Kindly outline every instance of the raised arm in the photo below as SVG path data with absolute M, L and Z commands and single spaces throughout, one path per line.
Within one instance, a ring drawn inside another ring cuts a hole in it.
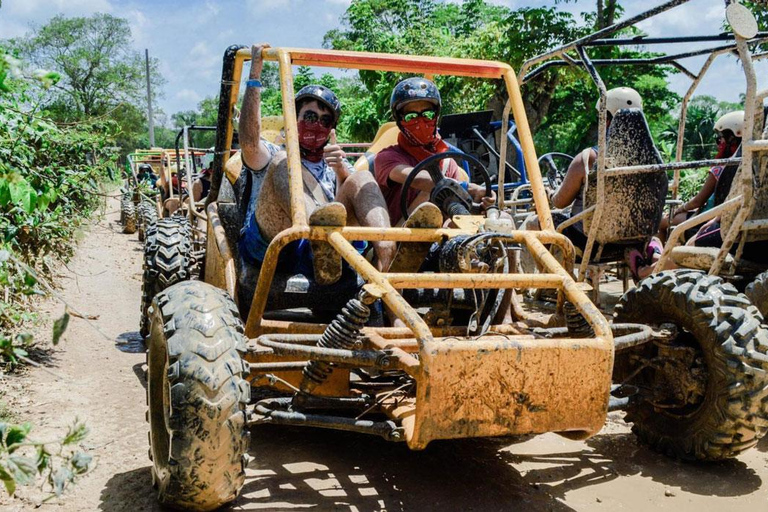
M 261 128 L 260 98 L 261 89 L 260 80 L 263 67 L 262 50 L 269 46 L 265 44 L 252 45 L 252 57 L 250 74 L 243 102 L 241 116 L 239 125 L 240 129 L 239 136 L 243 162 L 249 168 L 255 170 L 263 169 L 269 163 L 270 154 L 260 138 Z

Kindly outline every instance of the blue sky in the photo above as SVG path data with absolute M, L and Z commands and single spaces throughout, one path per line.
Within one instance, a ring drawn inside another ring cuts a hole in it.
M 160 59 L 161 70 L 167 81 L 158 105 L 169 115 L 180 110 L 194 109 L 200 100 L 217 93 L 223 50 L 230 45 L 267 41 L 273 46 L 320 47 L 325 33 L 338 25 L 338 21 L 348 5 L 350 0 L 195 0 L 181 1 L 159 0 L 3 0 L 0 10 L 0 39 L 24 35 L 30 26 L 43 24 L 57 13 L 72 16 L 89 15 L 96 12 L 106 12 L 130 20 L 136 50 L 149 49 L 151 55 Z M 692 0 L 688 4 L 676 8 L 641 26 L 650 36 L 711 34 L 719 32 L 724 18 L 723 0 Z M 744 79 L 736 60 L 729 57 L 720 57 L 696 92 L 713 95 L 723 100 L 735 101 L 744 88 Z M 627 17 L 663 0 L 622 0 Z M 553 0 L 494 0 L 495 3 L 515 7 L 552 4 Z M 594 9 L 594 0 L 580 0 L 574 3 L 560 4 L 559 8 L 577 12 Z M 689 80 L 681 75 L 672 78 L 671 87 L 682 93 L 689 86 Z M 702 64 L 703 59 L 687 59 L 686 65 L 695 70 Z M 760 76 L 768 76 L 768 67 L 762 65 Z

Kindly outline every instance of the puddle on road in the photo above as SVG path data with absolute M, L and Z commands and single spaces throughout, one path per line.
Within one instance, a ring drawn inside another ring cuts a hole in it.
M 120 351 L 128 353 L 144 353 L 146 350 L 142 337 L 138 331 L 131 331 L 120 334 L 117 338 L 115 344 Z

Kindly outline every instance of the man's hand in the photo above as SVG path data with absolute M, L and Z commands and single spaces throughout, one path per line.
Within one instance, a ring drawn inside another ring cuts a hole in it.
M 468 187 L 468 191 L 474 202 L 478 202 L 482 205 L 483 209 L 487 209 L 487 208 L 496 204 L 496 196 L 495 192 L 491 191 L 491 196 L 485 196 L 486 190 L 485 186 L 477 185 L 479 184 L 470 183 Z
M 332 129 L 329 136 L 329 142 L 324 148 L 324 158 L 326 162 L 336 173 L 338 177 L 345 178 L 347 177 L 348 171 L 344 162 L 346 154 L 343 150 L 337 143 L 337 141 L 335 129 Z
M 259 43 L 253 45 L 251 49 L 251 66 L 249 78 L 254 79 L 260 79 L 263 68 L 262 50 L 270 47 L 270 45 L 266 43 Z

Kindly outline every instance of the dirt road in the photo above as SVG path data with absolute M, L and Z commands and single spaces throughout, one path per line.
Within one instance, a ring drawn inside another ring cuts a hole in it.
M 612 415 L 604 431 L 586 442 L 573 442 L 555 435 L 545 435 L 514 445 L 492 441 L 435 442 L 424 452 L 409 452 L 406 447 L 375 438 L 338 432 L 263 427 L 252 431 L 251 454 L 254 458 L 242 495 L 232 510 L 280 510 L 289 509 L 418 511 L 422 510 L 629 511 L 663 510 L 681 512 L 768 510 L 768 439 L 737 459 L 717 464 L 692 465 L 673 461 L 640 447 L 618 415 Z M 96 459 L 96 467 L 59 501 L 41 506 L 42 511 L 158 511 L 151 484 L 145 415 L 144 356 L 137 332 L 142 248 L 134 236 L 120 234 L 114 213 L 92 227 L 62 278 L 63 296 L 85 314 L 99 315 L 93 327 L 74 317 L 61 345 L 51 356 L 51 365 L 65 380 L 36 369 L 10 382 L 11 387 L 20 391 L 11 402 L 21 419 L 36 422 L 36 438 L 65 427 L 76 417 L 86 420 L 92 431 L 85 444 Z M 0 497 L 0 510 L 32 510 L 39 499 L 33 490 L 25 489 L 14 503 Z M 59 315 L 64 307 L 51 301 L 45 309 Z

